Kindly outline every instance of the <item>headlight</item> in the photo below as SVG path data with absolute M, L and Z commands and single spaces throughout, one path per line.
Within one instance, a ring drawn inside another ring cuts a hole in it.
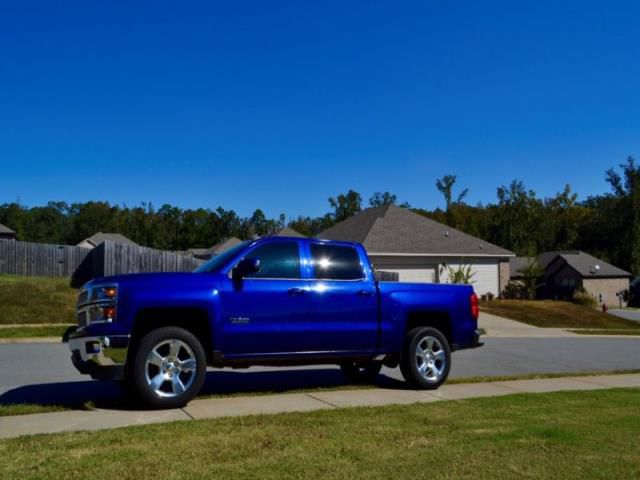
M 115 300 L 117 298 L 118 290 L 117 285 L 110 285 L 108 286 L 101 286 L 93 287 L 91 296 L 93 301 Z

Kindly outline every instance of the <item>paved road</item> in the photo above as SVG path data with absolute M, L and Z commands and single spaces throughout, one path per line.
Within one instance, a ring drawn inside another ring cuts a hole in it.
M 488 338 L 484 347 L 454 353 L 451 377 L 485 376 L 551 372 L 607 371 L 619 369 L 640 369 L 640 338 L 591 338 Z M 62 344 L 0 344 L 0 404 L 20 402 L 75 405 L 92 399 L 98 406 L 113 407 L 122 404 L 123 395 L 114 383 L 92 381 L 76 372 L 70 362 L 67 346 Z M 203 394 L 245 392 L 280 392 L 296 389 L 345 385 L 345 380 L 337 368 L 329 366 L 278 368 L 255 367 L 247 370 L 210 370 L 203 390 Z M 401 379 L 398 369 L 384 369 L 377 382 L 378 386 L 399 386 Z

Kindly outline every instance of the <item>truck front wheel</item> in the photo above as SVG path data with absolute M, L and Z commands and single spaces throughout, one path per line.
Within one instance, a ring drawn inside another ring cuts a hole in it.
M 451 352 L 449 344 L 445 336 L 437 329 L 430 327 L 419 327 L 408 332 L 401 358 L 400 366 L 403 376 L 407 382 L 418 388 L 427 389 L 437 389 L 447 378 L 450 370 L 451 360 Z
M 200 342 L 190 331 L 177 327 L 163 327 L 147 333 L 138 344 L 133 357 L 132 374 L 132 387 L 145 404 L 153 408 L 173 408 L 182 407 L 198 394 L 203 384 L 206 374 L 206 355 Z

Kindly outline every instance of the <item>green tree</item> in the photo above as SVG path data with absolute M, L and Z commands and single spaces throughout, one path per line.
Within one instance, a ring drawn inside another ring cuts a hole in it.
M 334 198 L 333 197 L 329 198 L 329 204 L 334 210 L 333 216 L 336 222 L 342 221 L 354 215 L 360 211 L 362 199 L 360 193 L 350 190 L 345 194 L 341 194 Z

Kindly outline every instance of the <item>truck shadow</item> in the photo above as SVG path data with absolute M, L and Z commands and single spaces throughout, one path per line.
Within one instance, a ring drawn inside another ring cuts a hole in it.
M 265 394 L 342 387 L 352 385 L 358 387 L 348 381 L 337 368 L 317 369 L 306 369 L 263 371 L 254 371 L 212 370 L 208 371 L 200 396 L 222 396 L 242 394 Z M 56 405 L 76 409 L 84 409 L 89 402 L 92 407 L 117 410 L 140 410 L 142 407 L 134 401 L 114 382 L 89 381 L 27 385 L 15 388 L 0 395 L 0 405 L 21 404 L 32 404 L 48 406 Z M 369 386 L 392 389 L 406 388 L 405 383 L 382 374 Z

